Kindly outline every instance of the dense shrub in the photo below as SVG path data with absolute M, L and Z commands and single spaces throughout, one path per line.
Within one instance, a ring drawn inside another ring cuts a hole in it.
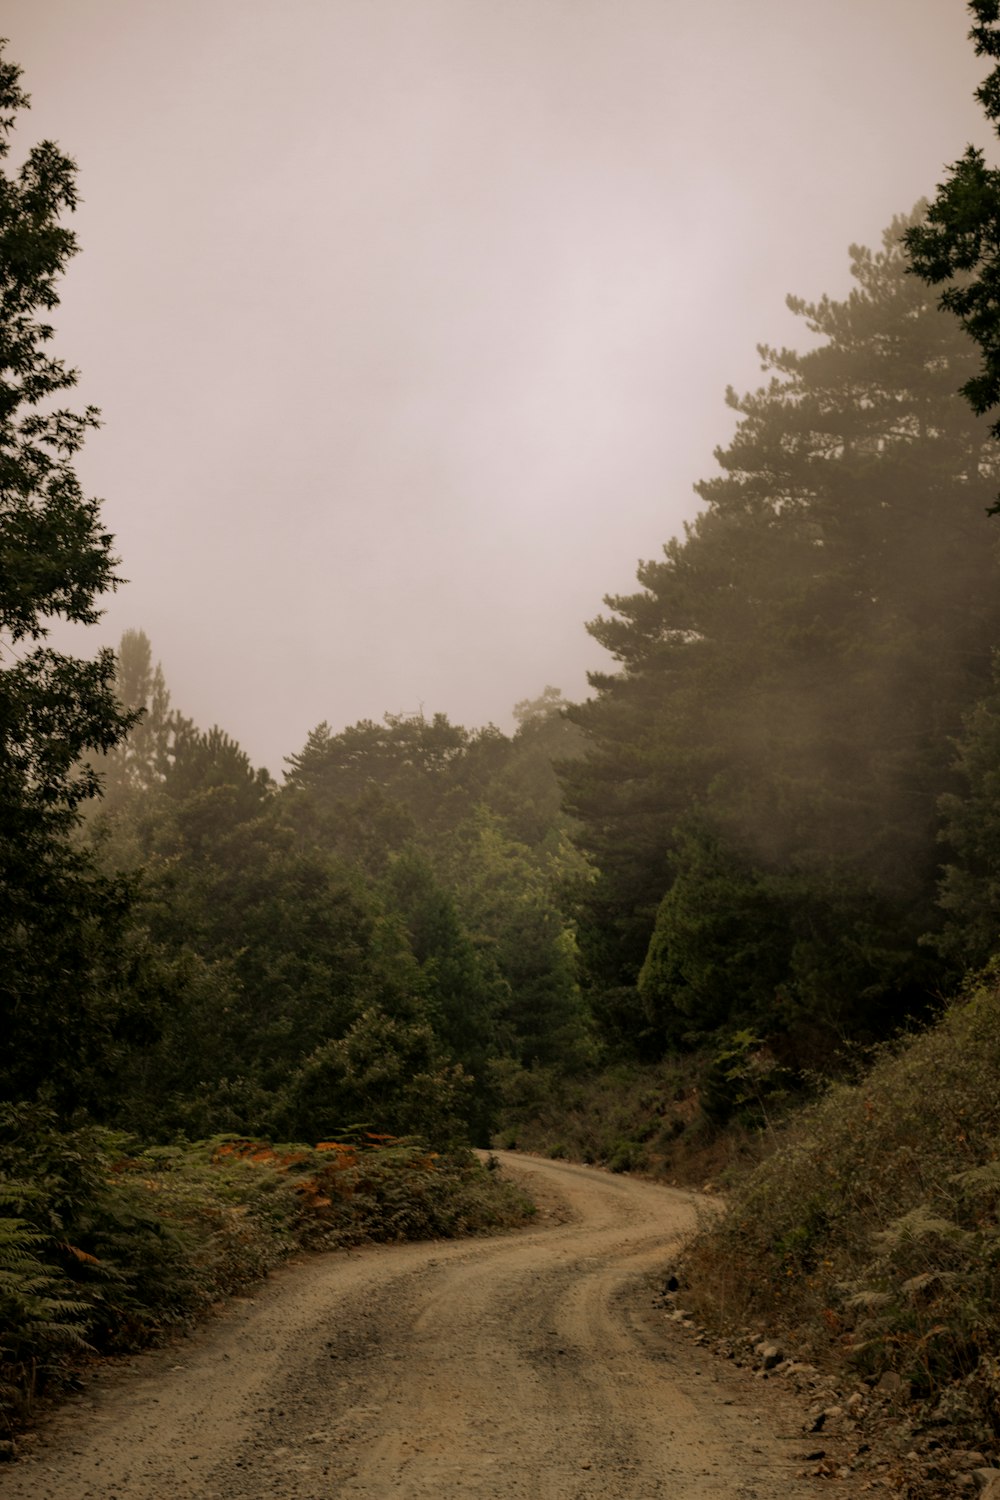
M 723 1184 L 730 1173 L 759 1158 L 761 1137 L 794 1101 L 785 1086 L 787 1076 L 767 1050 L 743 1032 L 711 1052 L 692 1053 L 650 1064 L 620 1063 L 576 1076 L 562 1075 L 549 1068 L 524 1068 L 507 1060 L 493 1066 L 494 1087 L 500 1101 L 495 1139 L 498 1146 L 568 1159 L 700 1187 L 709 1182 Z
M 769 1155 L 734 1194 L 728 1216 L 706 1228 L 688 1255 L 688 1273 L 702 1312 L 724 1323 L 764 1322 L 786 1329 L 818 1357 L 850 1362 L 863 1376 L 895 1369 L 916 1395 L 936 1397 L 956 1380 L 967 1387 L 967 1407 L 1000 1430 L 1000 1373 L 994 1357 L 1000 1338 L 1000 976 L 995 970 L 926 1033 L 882 1053 L 860 1083 L 836 1086 L 776 1135 Z
M 83 1352 L 118 1352 L 144 1347 L 203 1315 L 214 1302 L 253 1283 L 299 1246 L 320 1249 L 367 1242 L 455 1236 L 507 1227 L 525 1221 L 531 1206 L 467 1151 L 437 1156 L 421 1142 L 380 1137 L 312 1147 L 223 1138 L 189 1145 L 140 1149 L 125 1136 L 92 1126 L 61 1133 L 43 1109 L 35 1106 L 0 1108 L 0 1435 L 17 1428 L 37 1392 L 57 1386 Z

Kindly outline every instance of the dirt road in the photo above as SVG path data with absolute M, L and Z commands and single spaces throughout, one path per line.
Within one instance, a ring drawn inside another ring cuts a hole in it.
M 382 1247 L 312 1258 L 274 1276 L 254 1299 L 236 1302 L 203 1332 L 99 1381 L 53 1421 L 34 1455 L 0 1472 L 0 1500 L 423 1500 L 654 1500 L 801 1500 L 816 1493 L 815 1482 L 796 1478 L 805 1442 L 782 1407 L 707 1353 L 696 1350 L 652 1309 L 648 1277 L 695 1221 L 694 1199 L 685 1193 L 568 1164 L 500 1156 L 536 1188 L 544 1208 L 539 1226 L 497 1239 Z

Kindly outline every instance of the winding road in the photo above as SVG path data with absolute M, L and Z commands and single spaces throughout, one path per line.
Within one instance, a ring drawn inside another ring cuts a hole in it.
M 695 1223 L 697 1198 L 687 1193 L 583 1167 L 500 1153 L 502 1166 L 537 1195 L 543 1211 L 530 1229 L 495 1238 L 376 1247 L 311 1257 L 275 1274 L 252 1299 L 236 1300 L 203 1331 L 102 1378 L 53 1418 L 31 1455 L 0 1472 L 1 1500 L 424 1500 L 771 1500 L 800 1500 L 816 1494 L 816 1482 L 797 1477 L 805 1440 L 777 1399 L 683 1336 L 654 1307 L 650 1277 Z

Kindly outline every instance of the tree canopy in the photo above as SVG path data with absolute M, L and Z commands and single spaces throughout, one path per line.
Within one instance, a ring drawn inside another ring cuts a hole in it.
M 75 166 L 47 140 L 31 148 L 17 172 L 0 171 L 0 870 L 0 983 L 5 1025 L 6 1061 L 0 1067 L 0 1090 L 8 1097 L 32 1093 L 44 1083 L 65 1110 L 90 1101 L 107 1087 L 104 1080 L 139 1005 L 122 929 L 129 898 L 121 880 L 100 876 L 85 853 L 68 840 L 83 803 L 100 789 L 92 761 L 118 744 L 133 718 L 115 696 L 115 657 L 109 649 L 88 660 L 55 650 L 45 643 L 53 618 L 88 625 L 100 616 L 100 596 L 118 582 L 111 538 L 101 525 L 100 501 L 84 496 L 73 462 L 99 415 L 92 407 L 77 413 L 57 404 L 77 375 L 50 351 L 59 279 L 78 244 L 62 218 L 76 207 Z M 29 104 L 17 69 L 0 50 L 0 162 L 9 157 L 16 118 Z
M 901 240 L 913 221 L 897 220 L 877 253 L 851 249 L 855 289 L 843 302 L 789 300 L 815 339 L 806 353 L 761 346 L 768 384 L 747 396 L 728 395 L 740 419 L 732 442 L 716 454 L 722 474 L 697 486 L 706 508 L 679 538 L 639 569 L 640 593 L 607 599 L 610 612 L 589 627 L 620 669 L 593 675 L 594 697 L 570 712 L 589 737 L 590 753 L 565 769 L 568 802 L 599 872 L 582 935 L 597 1006 L 609 1031 L 645 1032 L 654 1048 L 729 1020 L 795 1030 L 791 1017 L 821 1017 L 832 1035 L 900 1017 L 934 984 L 919 933 L 935 924 L 937 797 L 948 786 L 952 736 L 987 681 L 1000 619 L 995 548 L 982 515 L 998 465 L 985 428 L 953 394 L 975 357 L 960 329 L 907 269 Z
M 954 314 L 981 352 L 980 366 L 962 383 L 961 392 L 978 415 L 994 412 L 1000 402 L 1000 170 L 987 165 L 984 150 L 970 145 L 939 187 L 923 221 L 908 228 L 906 243 L 913 270 L 931 285 L 947 284 L 940 296 L 940 305 Z M 997 62 L 975 94 L 994 130 L 1000 135 L 1000 0 L 969 0 L 968 8 L 975 19 L 970 34 L 977 56 L 988 56 Z M 991 425 L 992 436 L 1000 438 L 1000 418 Z M 1000 513 L 1000 498 L 989 507 L 991 515 Z

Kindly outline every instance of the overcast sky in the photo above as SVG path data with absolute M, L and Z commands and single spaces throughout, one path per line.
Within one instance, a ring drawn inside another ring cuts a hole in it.
M 321 719 L 337 727 L 386 712 L 446 711 L 458 723 L 511 725 L 511 705 L 552 685 L 581 698 L 587 668 L 606 664 L 584 629 L 608 592 L 632 591 L 635 569 L 697 512 L 692 483 L 715 472 L 712 450 L 732 432 L 723 389 L 759 384 L 758 341 L 804 343 L 783 297 L 847 293 L 849 243 L 876 243 L 890 219 L 930 192 L 969 141 L 989 142 L 972 90 L 987 69 L 973 54 L 962 0 L 408 0 L 3 0 L 0 25 L 32 99 L 13 153 L 52 137 L 80 164 L 79 255 L 64 281 L 57 352 L 81 370 L 81 396 L 104 411 L 79 468 L 88 492 L 102 495 L 128 582 L 79 644 L 88 652 L 133 626 L 149 634 L 176 706 L 206 728 L 216 721 L 274 773 Z

